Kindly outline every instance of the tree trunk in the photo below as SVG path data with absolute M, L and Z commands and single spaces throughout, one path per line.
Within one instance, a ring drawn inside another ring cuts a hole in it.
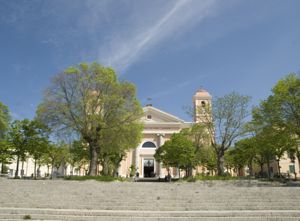
M 268 179 L 270 180 L 271 176 L 270 175 L 270 161 L 268 159 L 267 164 Z
M 277 159 L 279 160 L 275 160 L 277 161 L 278 173 L 281 178 L 281 172 L 280 167 L 281 169 L 280 164 L 280 159 Z
M 50 167 L 48 163 L 47 166 L 47 171 L 48 177 L 50 172 Z
M 15 178 L 19 177 L 18 176 L 19 168 L 19 158 L 21 157 L 17 156 L 17 162 L 15 174 Z
M 22 160 L 21 169 L 21 177 L 25 176 L 24 175 L 24 160 Z
M 36 167 L 37 163 L 35 159 L 34 164 L 34 179 L 36 179 Z
M 260 163 L 260 173 L 262 176 L 263 172 L 263 165 L 264 164 Z
M 91 176 L 96 176 L 97 174 L 97 167 L 99 154 L 99 150 L 96 145 L 94 145 L 91 143 L 89 143 L 90 147 L 90 162 L 88 175 Z
M 224 174 L 224 156 L 220 151 L 217 155 L 217 175 L 219 176 L 223 176 Z
M 54 161 L 52 161 L 51 170 L 51 179 L 53 179 L 54 171 Z
M 300 170 L 300 154 L 299 147 L 296 148 L 296 153 L 298 162 L 299 172 Z M 297 176 L 296 171 L 296 166 L 295 168 L 295 180 L 297 180 L 296 174 Z
M 117 160 L 119 161 L 115 163 L 113 171 L 113 175 L 114 177 L 118 177 L 119 175 L 118 171 L 120 166 L 121 160 L 122 162 L 123 157 Z
M 186 170 L 187 177 L 191 177 L 192 176 L 192 172 L 193 168 L 190 166 L 188 166 Z
M 249 170 L 249 174 L 252 178 L 253 174 L 253 167 L 252 162 L 248 164 Z
M 5 165 L 2 161 L 1 170 L 1 174 L 3 174 L 4 173 Z
M 105 156 L 103 160 L 102 167 L 102 175 L 107 176 L 109 175 L 109 157 L 107 156 Z

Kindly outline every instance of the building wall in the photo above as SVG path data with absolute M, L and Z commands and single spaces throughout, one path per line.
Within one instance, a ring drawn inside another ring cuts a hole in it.
M 294 178 L 295 175 L 294 172 L 290 169 L 294 168 L 297 176 L 299 176 L 299 164 L 297 159 L 297 157 L 293 163 L 286 152 L 282 158 L 281 158 L 279 163 L 280 167 L 280 173 L 286 176 L 291 176 L 289 177 Z M 279 172 L 278 168 L 278 164 L 275 160 L 271 162 L 270 165 L 271 176 L 278 173 Z M 260 173 L 261 169 L 259 165 L 255 165 L 254 168 L 254 172 L 257 176 Z M 263 168 L 263 172 L 266 173 L 268 169 L 266 164 L 264 164 Z
M 33 176 L 34 172 L 34 161 L 32 158 L 28 158 L 25 162 L 19 162 L 19 176 L 23 176 L 28 177 Z M 8 174 L 9 177 L 14 177 L 17 165 L 16 160 L 14 160 L 11 164 L 7 165 L 9 169 Z M 51 168 L 46 167 L 48 166 L 43 166 L 39 167 L 37 164 L 37 171 L 39 168 L 39 174 L 40 176 L 44 176 L 51 172 Z M 23 167 L 23 171 L 22 173 L 22 169 Z M 37 173 L 38 175 L 38 172 Z

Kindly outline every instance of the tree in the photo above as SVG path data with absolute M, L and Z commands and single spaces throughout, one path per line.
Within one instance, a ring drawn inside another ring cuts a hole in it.
M 67 164 L 71 162 L 71 155 L 69 146 L 66 144 L 63 143 L 59 144 L 53 144 L 49 145 L 46 156 L 47 160 L 51 165 L 51 178 L 55 177 L 54 176 L 54 167 L 58 172 L 60 167 L 63 167 L 64 171 L 65 171 Z
M 77 168 L 79 172 L 87 163 L 89 158 L 89 153 L 87 144 L 84 141 L 80 140 L 74 140 L 70 147 L 70 164 L 73 168 Z
M 100 162 L 103 168 L 102 173 L 104 175 L 118 176 L 118 169 L 122 160 L 123 160 L 126 155 L 126 151 L 132 148 L 137 146 L 140 141 L 141 137 L 140 131 L 142 130 L 142 124 L 132 123 L 128 125 L 121 125 L 118 127 L 112 128 L 104 131 L 101 141 L 101 146 L 103 147 L 100 153 Z M 115 139 L 116 136 L 119 139 Z
M 162 146 L 157 149 L 156 148 L 156 152 L 154 156 L 157 161 L 163 163 L 165 167 L 169 168 L 170 167 L 175 167 L 186 170 L 187 176 L 193 175 L 189 173 L 189 169 L 194 166 L 198 165 L 199 162 L 196 161 L 196 158 L 195 149 L 192 141 L 187 138 L 184 134 L 180 133 L 172 135 L 170 140 L 166 141 Z
M 42 123 L 36 120 L 31 120 L 29 126 L 25 131 L 25 135 L 27 136 L 27 143 L 26 143 L 28 150 L 28 152 L 34 160 L 34 178 L 38 177 L 37 176 L 36 171 L 37 173 L 37 164 L 46 153 L 48 152 L 49 144 L 48 136 L 50 131 L 48 127 L 47 127 Z
M 212 146 L 208 146 L 200 149 L 199 154 L 200 165 L 204 166 L 210 173 L 212 175 L 214 174 L 217 168 L 216 156 L 215 151 L 210 147 Z
M 53 79 L 52 84 L 47 90 L 43 101 L 38 108 L 37 114 L 40 119 L 52 128 L 60 132 L 70 131 L 74 133 L 84 140 L 88 145 L 90 158 L 89 171 L 89 175 L 96 175 L 99 156 L 103 147 L 101 143 L 105 131 L 125 125 L 136 124 L 142 114 L 142 110 L 139 103 L 136 98 L 135 88 L 133 84 L 123 81 L 119 82 L 113 69 L 104 67 L 96 63 L 90 65 L 83 63 L 75 67 L 68 68 Z M 141 131 L 136 132 L 141 133 Z
M 295 153 L 298 159 L 299 164 L 300 162 L 300 150 L 299 145 L 300 129 L 300 79 L 298 75 L 292 73 L 283 78 L 284 79 L 279 80 L 272 90 L 272 94 L 265 100 L 261 102 L 259 106 L 253 110 L 253 117 L 256 127 L 266 131 L 271 129 L 274 133 L 269 133 L 270 140 L 272 139 L 277 146 L 276 159 L 279 165 L 280 156 L 286 151 Z M 293 145 L 294 151 L 289 150 L 291 145 Z
M 20 160 L 25 162 L 26 156 L 30 154 L 35 160 L 35 165 L 34 174 L 36 178 L 36 162 L 42 155 L 46 150 L 48 143 L 48 131 L 46 127 L 38 121 L 34 120 L 31 121 L 27 119 L 21 120 L 23 121 L 16 120 L 13 122 L 8 133 L 8 140 L 13 148 L 13 153 L 17 158 L 16 166 L 15 177 L 18 177 L 19 168 L 19 164 Z
M 207 106 L 205 111 L 203 113 L 204 117 L 206 118 L 204 123 L 205 123 L 210 135 L 211 144 L 215 152 L 217 159 L 217 171 L 218 175 L 224 175 L 224 156 L 225 152 L 228 148 L 232 146 L 233 142 L 238 138 L 246 134 L 247 132 L 245 125 L 248 115 L 249 117 L 248 105 L 251 98 L 247 96 L 243 96 L 234 92 L 214 100 L 212 106 Z
M 234 163 L 236 167 L 240 167 L 247 166 L 249 169 L 249 175 L 251 176 L 255 175 L 253 173 L 253 164 L 255 160 L 257 157 L 257 145 L 256 138 L 254 137 L 250 137 L 242 139 L 235 143 L 235 145 L 234 149 L 232 149 L 229 155 L 231 155 L 233 157 Z
M 197 124 L 193 124 L 193 126 L 189 128 L 182 129 L 180 133 L 184 135 L 190 140 L 193 142 L 196 162 L 204 162 L 209 163 L 211 159 L 204 159 L 210 155 L 206 149 L 210 147 L 209 140 L 209 135 L 205 125 L 200 123 L 195 123 Z M 188 174 L 192 174 L 192 167 L 190 167 L 188 173 Z M 208 166 L 211 167 L 211 165 Z
M 5 134 L 9 127 L 10 117 L 9 111 L 8 107 L 1 102 L 0 103 L 0 139 L 3 139 Z
M 12 146 L 13 148 L 13 155 L 17 157 L 16 162 L 16 166 L 15 177 L 19 177 L 19 164 L 20 160 L 25 161 L 26 156 L 29 150 L 28 143 L 27 128 L 29 128 L 30 121 L 27 119 L 25 119 L 21 121 L 20 120 L 16 120 L 12 123 L 10 128 L 8 132 L 8 140 Z
M 6 136 L 5 138 L 8 128 L 9 128 L 10 116 L 8 107 L 1 102 L 0 103 L 0 157 L 1 169 L 1 173 L 3 173 L 4 172 L 5 164 L 9 163 L 12 158 L 10 145 L 6 142 Z
M 9 142 L 8 142 L 5 140 L 0 140 L 0 159 L 1 167 L 1 171 L 0 173 L 5 173 L 5 165 L 11 163 L 11 160 L 13 160 L 13 152 L 12 147 Z

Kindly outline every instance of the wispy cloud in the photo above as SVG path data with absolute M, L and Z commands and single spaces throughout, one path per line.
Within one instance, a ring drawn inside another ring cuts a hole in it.
M 127 68 L 139 59 L 147 52 L 159 43 L 179 33 L 183 33 L 187 30 L 207 17 L 213 15 L 217 4 L 215 0 L 204 0 L 200 1 L 186 0 L 179 0 L 167 11 L 161 15 L 153 14 L 153 16 L 159 17 L 151 24 L 140 24 L 132 29 L 129 29 L 130 34 L 126 33 L 127 37 L 123 38 L 118 34 L 110 40 L 110 43 L 104 48 L 100 46 L 99 49 L 99 60 L 104 61 L 107 65 L 111 65 L 122 73 Z
M 176 84 L 171 85 L 173 86 L 165 90 L 159 91 L 150 95 L 146 98 L 143 99 L 142 102 L 146 102 L 147 99 L 152 98 L 150 99 L 155 99 L 167 96 L 171 94 L 177 93 L 175 92 L 181 91 L 185 88 L 192 85 L 194 82 L 198 82 L 200 80 L 208 77 L 212 75 L 200 74 L 202 75 L 198 75 L 198 77 L 181 82 L 180 82 Z M 200 87 L 203 85 L 196 85 L 196 87 Z
M 134 2 L 126 0 L 114 2 L 108 0 L 96 1 L 91 0 L 83 1 L 75 1 L 70 4 L 70 1 L 60 1 L 56 0 L 43 2 L 36 0 L 33 2 L 25 2 L 19 5 L 17 1 L 5 5 L 0 8 L 0 22 L 13 23 L 20 29 L 29 30 L 36 26 L 40 26 L 36 34 L 40 39 L 41 44 L 52 46 L 55 49 L 58 60 L 66 54 L 66 46 L 68 46 L 68 51 L 75 51 L 69 56 L 74 56 L 74 60 L 86 59 L 88 61 L 97 59 L 100 63 L 111 66 L 121 74 L 129 67 L 153 51 L 165 41 L 176 38 L 204 20 L 216 13 L 220 2 L 216 0 L 187 0 L 165 1 L 146 1 Z

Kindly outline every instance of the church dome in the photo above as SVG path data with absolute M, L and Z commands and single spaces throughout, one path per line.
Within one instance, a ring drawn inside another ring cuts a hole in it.
M 194 94 L 194 98 L 211 99 L 212 97 L 209 92 L 204 89 L 198 89 L 195 95 Z

